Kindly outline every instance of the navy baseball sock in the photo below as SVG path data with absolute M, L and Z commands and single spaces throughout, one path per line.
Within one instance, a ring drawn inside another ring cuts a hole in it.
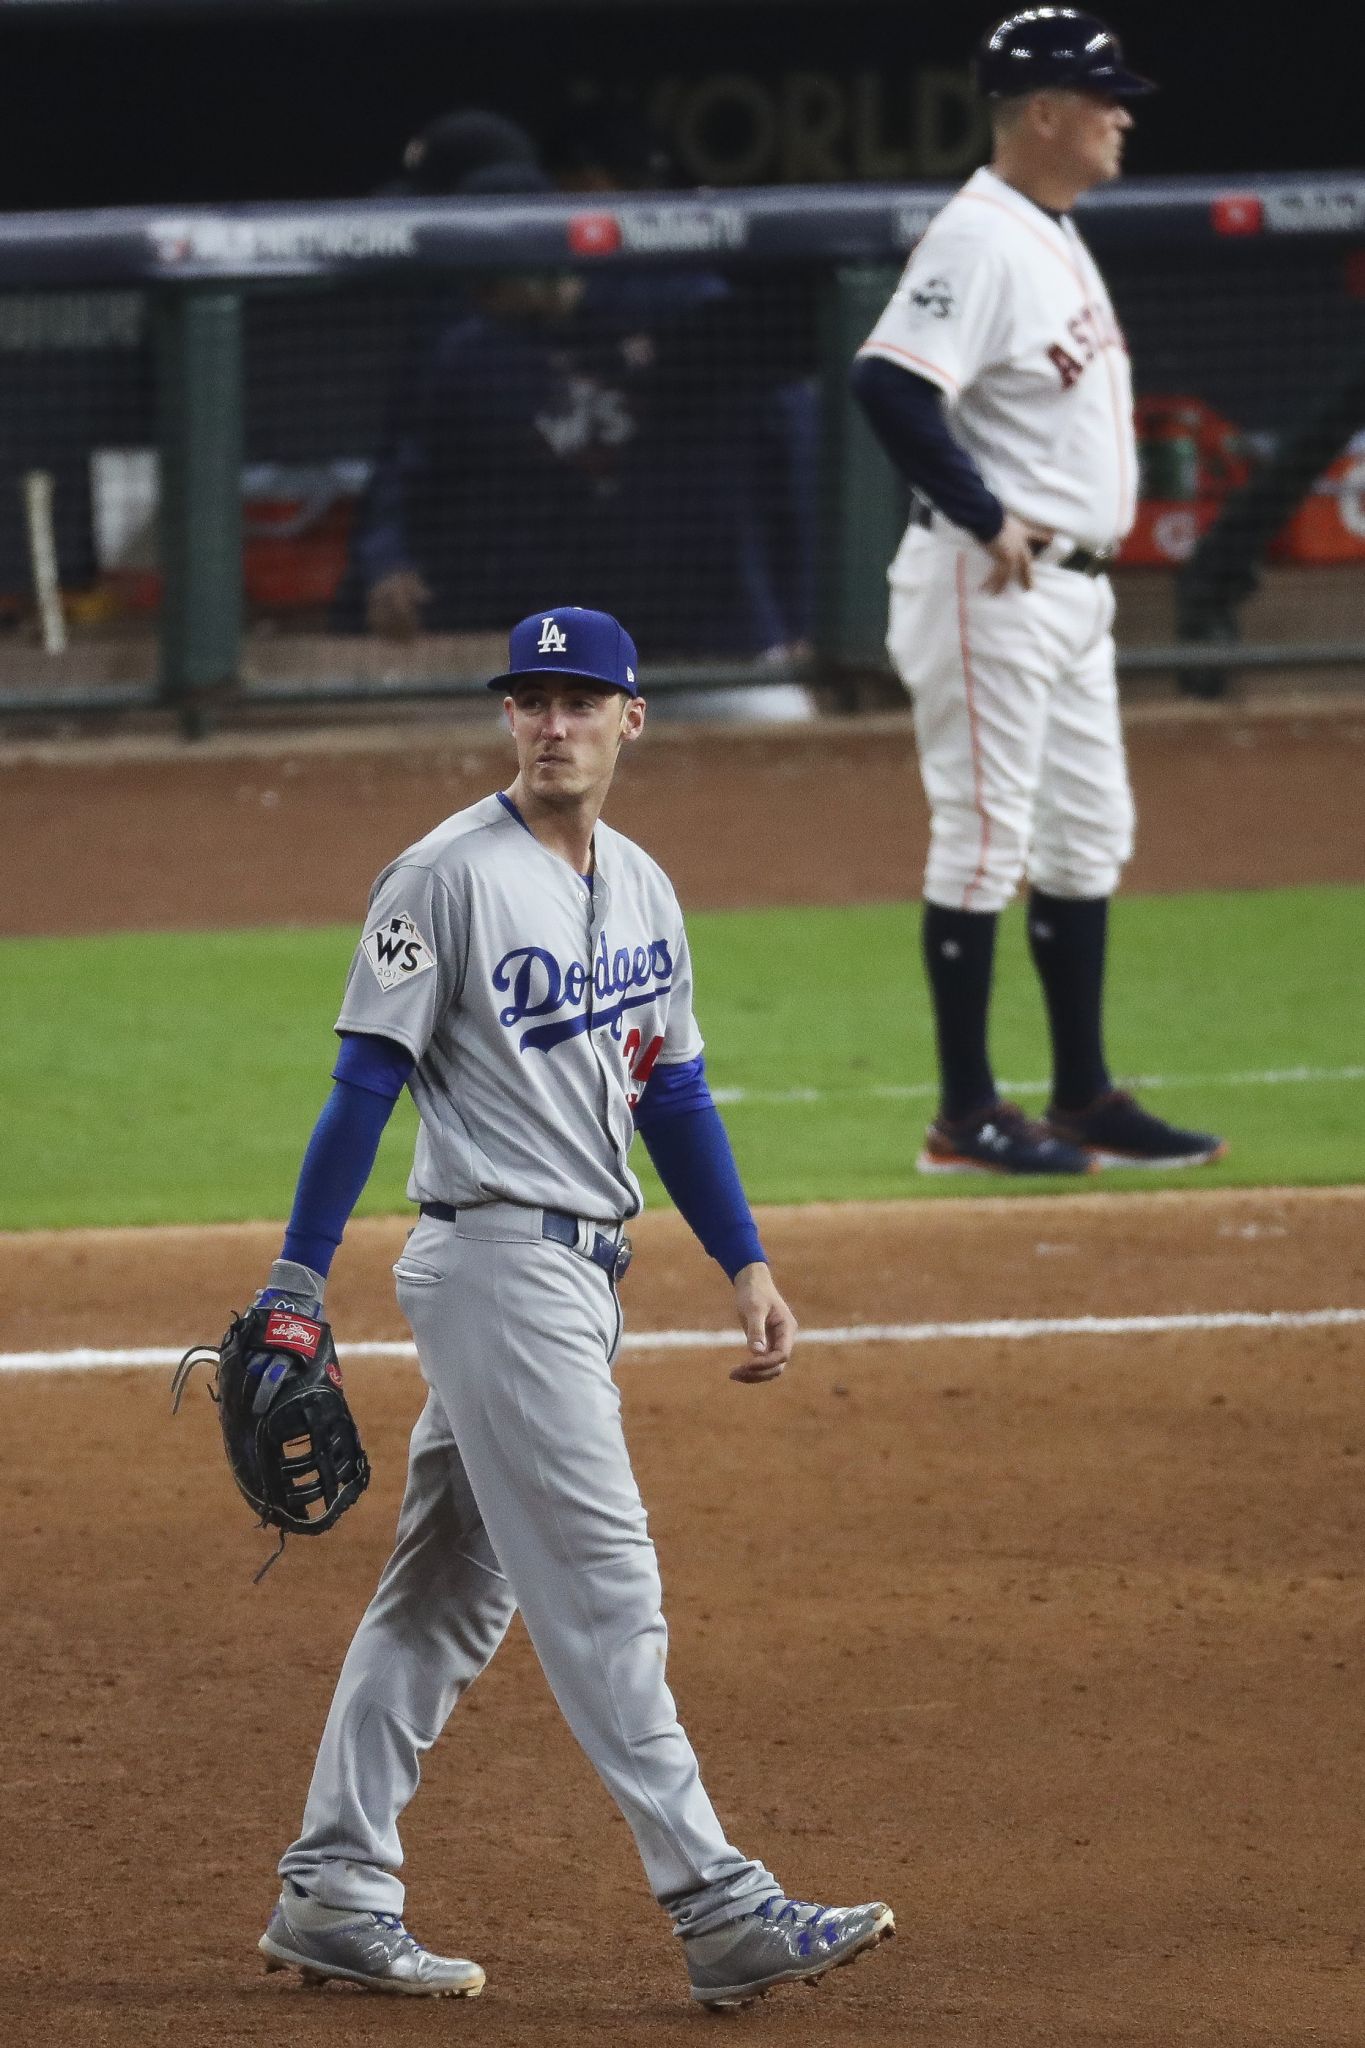
M 1103 1050 L 1102 1011 L 1109 899 L 1064 899 L 1034 888 L 1028 896 L 1028 932 L 1031 954 L 1043 989 L 1049 1020 L 1053 1059 L 1052 1107 L 1062 1110 L 1082 1110 L 1113 1085 Z
M 957 1122 L 995 1101 L 996 1089 L 987 1049 L 987 1024 L 998 913 L 957 910 L 925 902 L 920 936 L 933 1005 L 941 1084 L 941 1116 L 948 1122 Z

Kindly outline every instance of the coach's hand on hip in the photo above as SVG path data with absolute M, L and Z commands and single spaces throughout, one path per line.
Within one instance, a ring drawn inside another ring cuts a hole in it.
M 1045 529 L 1006 512 L 1003 524 L 993 540 L 984 544 L 994 561 L 983 586 L 987 593 L 998 594 L 1016 581 L 1024 590 L 1032 587 L 1032 572 L 1035 555 L 1054 537 Z
M 757 1261 L 739 1270 L 733 1281 L 738 1315 L 751 1351 L 745 1363 L 732 1371 L 729 1378 L 740 1383 L 757 1383 L 780 1376 L 791 1356 L 797 1329 L 796 1319 L 776 1288 L 768 1265 Z

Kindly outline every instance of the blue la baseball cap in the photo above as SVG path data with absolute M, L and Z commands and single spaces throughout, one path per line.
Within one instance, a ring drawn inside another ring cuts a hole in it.
M 632 638 L 612 615 L 587 608 L 564 606 L 528 615 L 513 628 L 509 640 L 509 665 L 507 671 L 489 680 L 488 688 L 502 690 L 518 680 L 559 676 L 585 680 L 635 696 L 640 694 L 637 678 L 638 655 Z

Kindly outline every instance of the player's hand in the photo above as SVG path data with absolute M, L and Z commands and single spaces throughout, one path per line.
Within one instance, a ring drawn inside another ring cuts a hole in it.
M 381 637 L 408 641 L 421 631 L 425 609 L 431 600 L 431 591 L 417 570 L 400 569 L 392 571 L 380 578 L 370 587 L 367 598 L 366 617 L 369 631 Z
M 999 594 L 1013 582 L 1026 590 L 1032 588 L 1033 560 L 1041 547 L 1046 546 L 1053 536 L 1045 529 L 1020 519 L 1007 512 L 999 533 L 985 546 L 993 561 L 983 586 L 987 594 Z
M 312 1269 L 301 1263 L 280 1258 L 273 1263 L 265 1285 L 254 1297 L 252 1307 L 272 1307 L 283 1304 L 300 1311 L 304 1316 L 320 1321 L 326 1284 L 325 1279 Z
M 730 1372 L 730 1379 L 742 1383 L 756 1383 L 779 1377 L 791 1357 L 797 1330 L 795 1316 L 777 1291 L 768 1265 L 757 1261 L 741 1269 L 733 1281 L 738 1317 L 749 1346 L 747 1361 Z

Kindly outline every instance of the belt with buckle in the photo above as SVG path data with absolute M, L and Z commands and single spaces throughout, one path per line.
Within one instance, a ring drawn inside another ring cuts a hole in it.
M 604 1270 L 616 1281 L 622 1279 L 630 1264 L 633 1254 L 629 1239 L 623 1234 L 618 1241 L 589 1222 L 583 1226 L 587 1234 L 587 1241 L 581 1248 L 582 1254 Z M 542 1213 L 542 1237 L 579 1251 L 580 1220 L 568 1213 L 547 1210 Z
M 602 1269 L 616 1282 L 623 1278 L 632 1260 L 633 1250 L 629 1239 L 623 1232 L 618 1240 L 590 1222 L 583 1223 L 571 1213 L 548 1210 L 541 1211 L 541 1237 L 574 1250 Z M 457 1223 L 461 1212 L 451 1204 L 429 1200 L 420 1204 L 420 1214 L 453 1224 Z M 580 1234 L 584 1234 L 584 1242 L 580 1244 Z
M 1111 551 L 1097 551 L 1078 546 L 1052 565 L 1062 569 L 1080 573 L 1093 578 L 1106 572 L 1112 557 Z M 912 492 L 908 512 L 908 524 L 930 531 L 936 527 L 938 517 L 933 507 L 922 495 Z M 1032 543 L 1034 554 L 1041 554 L 1047 542 Z
M 1097 552 L 1078 546 L 1054 565 L 1062 569 L 1074 571 L 1093 578 L 1106 572 L 1111 558 L 1107 552 Z

